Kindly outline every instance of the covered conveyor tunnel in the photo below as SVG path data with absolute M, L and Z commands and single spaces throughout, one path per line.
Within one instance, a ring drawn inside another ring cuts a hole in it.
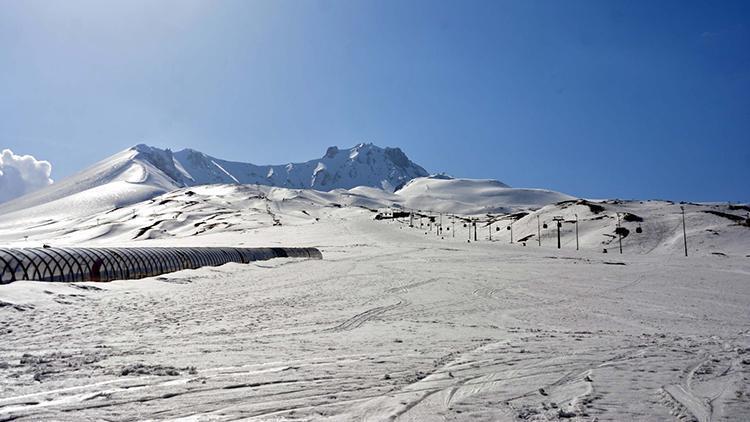
M 19 280 L 30 280 L 60 282 L 103 281 L 144 278 L 186 269 L 193 269 L 206 266 L 219 266 L 230 262 L 245 263 L 282 257 L 289 258 L 305 258 L 322 259 L 322 253 L 316 248 L 284 248 L 280 247 L 266 248 L 196 247 L 146 247 L 124 248 L 84 248 L 51 247 L 47 248 L 0 248 L 0 285 Z

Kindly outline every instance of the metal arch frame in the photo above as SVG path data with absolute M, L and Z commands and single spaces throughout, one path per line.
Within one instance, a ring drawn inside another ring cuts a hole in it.
M 192 259 L 188 249 L 176 249 L 175 251 L 180 258 L 181 259 L 181 263 L 182 269 L 187 269 L 193 267 L 193 259 Z
M 220 248 L 216 250 L 216 251 L 220 257 L 221 258 L 222 258 L 224 262 L 220 265 L 223 265 L 235 261 L 229 253 L 223 248 Z
M 125 254 L 118 248 L 105 248 L 103 249 L 118 259 L 116 261 L 120 270 L 120 276 L 124 279 L 131 279 L 130 274 L 132 266 L 132 261 L 129 256 Z
M 43 269 L 49 271 L 49 279 L 45 279 L 44 271 L 36 271 L 40 276 L 39 281 L 54 281 L 54 273 L 53 269 L 60 268 L 62 275 L 62 270 L 59 266 L 59 263 L 51 255 L 46 252 L 45 248 L 31 248 L 24 250 L 27 252 L 36 255 L 38 258 L 40 253 L 50 258 L 50 262 L 43 262 L 46 260 L 42 259 L 42 263 L 46 264 Z M 54 262 L 55 267 L 49 264 Z
M 259 261 L 264 261 L 272 258 L 276 256 L 275 255 L 273 248 L 259 248 L 258 254 L 259 252 L 260 256 L 256 255 L 256 260 Z
M 81 281 L 85 281 L 85 270 L 90 267 L 87 259 L 91 259 L 91 256 L 85 253 L 83 248 L 59 248 L 63 251 L 76 258 L 75 261 L 76 266 L 70 265 L 71 271 L 77 268 L 76 272 L 71 272 L 71 277 L 75 282 L 80 280 L 75 280 L 79 278 Z
M 282 248 L 278 247 L 264 248 L 208 247 L 185 247 L 109 248 L 64 247 L 60 248 L 0 248 L 0 285 L 18 280 L 65 281 L 89 281 L 93 278 L 103 281 L 109 281 L 117 279 L 135 279 L 149 277 L 186 269 L 194 269 L 206 266 L 220 266 L 230 262 L 245 263 L 271 259 L 277 257 L 304 258 L 322 258 L 321 252 L 314 248 Z M 100 262 L 98 277 L 93 276 L 92 268 Z
M 12 281 L 17 281 L 16 275 L 19 268 L 22 270 L 23 276 L 25 278 L 21 278 L 21 280 L 30 280 L 33 279 L 29 277 L 28 270 L 32 260 L 28 259 L 29 263 L 25 267 L 22 260 L 17 253 L 21 253 L 21 257 L 24 257 L 20 250 L 4 249 L 5 252 L 11 256 L 16 260 L 17 264 L 12 270 Z
M 160 252 L 166 256 L 166 262 L 169 269 L 169 272 L 173 272 L 178 271 L 182 269 L 182 265 L 176 254 L 174 250 L 167 248 L 161 248 Z
M 152 262 L 152 273 L 154 273 L 149 276 L 155 276 L 157 272 L 164 274 L 166 269 L 163 262 L 163 258 L 159 252 L 157 248 L 149 247 L 148 248 L 144 248 L 144 252 L 149 256 Z
M 131 249 L 127 250 L 123 250 L 123 254 L 129 254 L 134 261 L 139 265 L 133 267 L 134 274 L 134 278 L 142 278 L 146 277 L 148 266 L 147 262 L 144 255 L 143 256 L 140 249 Z
M 198 250 L 192 249 L 188 249 L 189 253 L 194 257 L 193 266 L 193 268 L 199 268 L 205 265 L 205 258 Z
M 7 273 L 10 274 L 10 273 L 11 272 L 7 271 L 8 267 L 8 263 L 3 257 L 2 253 L 0 253 L 0 262 L 2 263 L 3 269 L 2 267 L 2 272 L 0 272 L 0 284 L 6 284 L 2 277 Z M 8 283 L 12 281 L 8 280 Z
M 166 262 L 165 261 L 166 258 L 164 254 L 161 249 L 162 248 L 153 247 L 152 252 L 156 258 L 159 270 L 162 274 L 166 273 L 171 271 L 170 270 Z
M 19 267 L 25 272 L 22 265 L 20 260 L 13 254 L 11 250 L 6 249 L 2 249 L 8 259 L 2 259 L 5 263 L 5 268 L 10 278 L 7 282 L 9 283 L 17 280 L 16 277 Z
M 28 248 L 20 251 L 30 261 L 29 270 L 34 267 L 33 276 L 29 279 L 36 280 L 46 280 L 46 271 L 49 271 L 49 277 L 52 278 L 53 276 L 52 262 L 46 262 L 52 258 L 48 254 L 42 253 L 41 248 Z M 30 274 L 33 271 L 29 271 Z
M 48 252 L 53 252 L 63 259 L 67 265 L 70 270 L 70 281 L 84 281 L 84 268 L 81 262 L 80 256 L 81 256 L 80 252 L 66 248 L 56 248 L 54 249 L 49 249 Z M 77 273 L 73 267 L 74 263 L 78 269 Z M 63 281 L 66 278 L 63 272 Z M 77 280 L 78 277 L 81 280 Z M 77 276 L 80 274 L 80 277 Z
M 73 266 L 70 260 L 73 256 L 65 251 L 61 248 L 50 248 L 44 250 L 59 257 L 58 264 L 64 263 L 64 265 L 59 265 L 61 275 L 60 276 L 62 281 L 74 281 L 73 271 Z M 65 267 L 69 268 L 68 269 L 67 276 L 66 275 Z
M 217 250 L 217 253 L 224 258 L 225 261 L 223 265 L 227 263 L 234 262 L 236 261 L 232 258 L 232 256 L 223 248 L 221 248 Z
M 179 271 L 182 266 L 178 259 L 176 259 L 176 255 L 174 251 L 168 249 L 162 248 L 161 252 L 167 257 L 167 265 L 170 271 L 170 272 Z
M 174 270 L 171 264 L 171 258 L 170 254 L 166 252 L 163 248 L 157 248 L 159 247 L 153 249 L 158 257 L 162 266 L 162 270 L 166 272 L 173 272 Z
M 0 261 L 2 261 L 3 266 L 3 270 L 0 274 L 0 284 L 4 284 L 9 283 L 14 281 L 15 275 L 15 270 L 10 272 L 11 268 L 10 261 L 5 259 L 8 257 L 12 258 L 18 261 L 13 255 L 9 253 L 4 249 L 0 249 Z M 3 280 L 2 277 L 6 274 L 12 275 L 9 280 Z M 8 255 L 6 256 L 2 254 Z
M 160 264 L 160 259 L 158 255 L 150 248 L 143 248 L 142 251 L 147 258 L 149 262 L 150 267 L 148 273 L 148 277 L 156 276 L 158 272 L 162 271 L 162 268 Z
M 79 248 L 58 248 L 53 251 L 65 257 L 65 261 L 70 271 L 69 277 L 70 281 L 85 281 L 83 272 L 84 266 L 82 255 Z
M 201 250 L 197 249 L 192 249 L 191 252 L 196 258 L 196 260 L 194 263 L 195 267 L 198 268 L 208 265 L 208 261 L 206 256 L 203 254 Z
M 241 262 L 241 259 L 233 248 L 222 248 L 223 252 L 228 256 L 229 262 L 234 263 Z
M 42 254 L 38 253 L 37 248 L 30 248 L 19 251 L 19 252 L 28 262 L 27 268 L 28 272 L 26 280 L 43 280 L 45 277 L 45 272 L 49 267 L 48 263 L 44 262 L 49 258 L 47 254 Z
M 82 248 L 98 257 L 98 260 L 101 260 L 103 269 L 105 270 L 105 274 L 100 274 L 100 281 L 109 281 L 113 279 L 111 276 L 114 271 L 114 267 L 113 262 L 117 263 L 116 260 L 113 260 L 109 248 L 93 249 L 95 248 Z M 89 275 L 94 267 L 88 269 Z M 97 263 L 94 261 L 94 265 Z
M 61 281 L 69 281 L 65 279 L 71 277 L 66 277 L 66 266 L 70 274 L 73 270 L 72 266 L 68 259 L 68 256 L 58 249 L 47 248 L 42 251 L 50 255 L 54 255 L 58 257 L 55 261 L 58 265 L 57 269 L 59 269 L 60 273 L 60 277 Z M 56 276 L 54 274 L 51 281 L 55 281 Z
M 234 256 L 235 257 L 233 262 L 238 263 L 244 263 L 244 259 L 237 249 L 229 247 L 230 248 L 226 248 L 227 252 Z
M 99 281 L 109 281 L 115 278 L 119 269 L 121 274 L 122 268 L 118 260 L 114 258 L 109 248 L 102 248 L 97 251 L 101 261 L 101 266 L 99 269 Z M 85 249 L 93 252 L 92 248 L 80 248 Z M 89 270 L 90 274 L 94 268 L 93 266 Z M 96 260 L 93 264 L 96 265 Z
M 146 273 L 146 277 L 152 277 L 157 270 L 161 270 L 158 263 L 159 257 L 149 248 L 142 248 L 138 250 L 145 256 L 148 261 L 147 269 Z
M 146 270 L 146 277 L 150 277 L 155 276 L 157 272 L 159 267 L 158 265 L 157 258 L 150 248 L 141 248 L 140 250 L 142 254 L 146 259 L 148 264 Z
M 215 266 L 215 257 L 210 251 L 205 248 L 201 247 L 198 253 L 202 255 L 204 258 L 205 263 L 204 266 Z
M 244 256 L 239 248 L 232 248 L 237 256 L 238 256 L 240 260 L 239 263 L 243 263 L 243 264 L 247 263 L 245 256 Z
M 160 262 L 163 266 L 162 268 L 165 272 L 163 273 L 173 272 L 179 268 L 174 266 L 173 255 L 167 250 L 163 248 L 154 248 L 156 254 L 161 257 Z
M 215 266 L 213 267 L 220 265 L 219 262 L 219 256 L 213 251 L 209 249 L 205 248 L 204 248 L 202 252 L 207 256 L 208 266 Z
M 199 268 L 205 265 L 204 257 L 198 250 L 190 248 L 188 253 L 193 257 L 193 261 L 192 262 L 193 268 Z
M 170 266 L 170 255 L 167 251 L 162 248 L 154 248 L 154 252 L 159 258 L 159 262 L 164 273 L 176 271 Z
M 159 248 L 152 248 L 151 250 L 152 254 L 156 257 L 159 270 L 160 271 L 164 273 L 169 271 L 169 269 L 167 265 L 166 266 L 165 258 L 162 252 Z
M 172 272 L 177 271 L 184 269 L 184 265 L 182 257 L 179 252 L 181 250 L 174 248 L 176 249 L 164 249 L 164 251 L 170 258 L 170 262 L 172 262 L 173 268 Z
M 128 266 L 128 270 L 127 270 L 129 278 L 136 279 L 140 278 L 140 269 L 139 265 L 142 265 L 141 261 L 138 255 L 131 250 L 124 248 L 116 248 L 116 252 L 126 260 Z

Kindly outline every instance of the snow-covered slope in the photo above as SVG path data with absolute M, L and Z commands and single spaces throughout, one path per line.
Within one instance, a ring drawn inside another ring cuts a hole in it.
M 410 160 L 399 148 L 381 148 L 371 144 L 360 144 L 347 150 L 331 147 L 322 158 L 305 162 L 271 166 L 262 166 L 221 160 L 191 149 L 173 152 L 144 145 L 138 145 L 114 155 L 70 177 L 34 193 L 0 205 L 1 219 L 37 217 L 62 210 L 83 215 L 133 204 L 181 187 L 222 183 L 255 184 L 294 188 L 309 188 L 324 191 L 352 188 L 358 186 L 370 186 L 392 191 L 415 177 L 428 175 L 424 169 Z
M 408 208 L 427 210 L 438 212 L 448 212 L 464 214 L 503 213 L 512 212 L 521 209 L 537 209 L 549 204 L 572 199 L 569 195 L 547 190 L 537 189 L 512 188 L 505 184 L 495 180 L 489 180 L 450 178 L 443 176 L 433 176 L 413 179 L 395 194 L 403 200 L 402 205 Z
M 327 192 L 307 189 L 292 189 L 250 185 L 224 184 L 182 188 L 139 203 L 87 215 L 62 209 L 34 218 L 18 218 L 14 220 L 0 220 L 0 244 L 5 246 L 76 245 L 114 244 L 131 246 L 145 240 L 167 241 L 174 244 L 200 244 L 206 235 L 221 240 L 224 236 L 281 226 L 295 226 L 301 229 L 325 219 L 339 219 L 342 224 L 375 219 L 376 213 L 407 208 L 410 198 L 367 187 Z M 554 217 L 562 217 L 561 247 L 569 251 L 576 248 L 576 218 L 578 222 L 579 246 L 582 251 L 601 253 L 606 248 L 609 254 L 618 253 L 617 216 L 620 213 L 620 226 L 624 228 L 623 249 L 625 254 L 665 254 L 681 257 L 683 245 L 680 205 L 685 207 L 689 251 L 691 255 L 713 255 L 744 256 L 750 254 L 750 227 L 745 219 L 750 207 L 742 205 L 678 204 L 662 201 L 600 201 L 568 200 L 534 209 L 518 207 L 513 214 L 492 213 L 485 214 L 444 211 L 442 217 L 444 231 L 439 236 L 427 217 L 432 216 L 439 222 L 438 209 L 443 203 L 437 199 L 419 212 L 409 228 L 410 218 L 401 218 L 400 225 L 415 235 L 437 237 L 448 242 L 474 240 L 472 227 L 463 226 L 469 216 L 477 219 L 477 241 L 538 247 L 538 233 L 541 233 L 543 248 L 556 248 L 557 232 Z M 471 206 L 448 202 L 460 209 L 473 210 Z M 513 231 L 507 229 L 512 221 Z
M 293 163 L 282 165 L 257 165 L 221 160 L 191 149 L 187 149 L 173 153 L 174 161 L 184 169 L 184 177 L 180 181 L 189 186 L 201 184 L 230 183 L 255 184 L 292 188 L 305 188 L 326 191 L 337 189 L 348 189 L 359 186 L 377 187 L 387 191 L 393 191 L 415 177 L 425 176 L 429 174 L 421 167 L 413 162 L 398 148 L 381 148 L 372 144 L 363 143 L 346 150 L 340 150 L 336 147 L 330 147 L 322 158 L 300 163 Z
M 0 205 L 0 215 L 3 219 L 24 218 L 31 218 L 63 212 L 67 215 L 87 215 L 100 211 L 136 203 L 175 189 L 182 185 L 173 179 L 179 176 L 167 152 L 156 150 L 147 150 L 142 145 L 118 153 L 72 176 L 32 193 Z
M 427 177 L 426 171 L 414 163 L 398 148 L 381 148 L 371 144 L 360 144 L 347 150 L 331 147 L 321 159 L 284 165 L 264 166 L 221 160 L 191 149 L 173 152 L 143 145 L 138 145 L 104 160 L 81 172 L 51 186 L 0 206 L 0 221 L 23 220 L 56 220 L 61 211 L 68 217 L 86 217 L 95 213 L 125 207 L 180 188 L 214 184 L 236 184 L 269 186 L 337 193 L 338 198 L 327 197 L 331 202 L 342 202 L 342 197 L 353 198 L 371 208 L 396 207 L 463 214 L 504 213 L 527 209 L 537 209 L 549 204 L 574 198 L 561 193 L 537 189 L 516 189 L 494 180 L 457 179 L 440 175 Z
M 156 420 L 213 421 L 246 420 L 402 421 L 666 421 L 670 420 L 739 421 L 750 415 L 750 332 L 750 261 L 747 249 L 718 249 L 726 255 L 685 256 L 659 247 L 650 254 L 634 254 L 636 244 L 663 236 L 650 224 L 667 227 L 666 239 L 680 235 L 679 204 L 638 202 L 594 204 L 605 208 L 597 214 L 585 204 L 565 203 L 540 209 L 542 223 L 560 212 L 567 219 L 577 212 L 583 241 L 578 252 L 570 242 L 572 223 L 564 223 L 563 250 L 552 245 L 550 225 L 541 246 L 510 241 L 503 223 L 490 243 L 486 226 L 477 241 L 466 242 L 467 228 L 456 222 L 457 237 L 409 225 L 409 219 L 375 220 L 371 211 L 345 205 L 371 199 L 370 188 L 332 192 L 231 184 L 184 188 L 123 209 L 30 229 L 17 224 L 18 233 L 30 235 L 29 243 L 147 246 L 315 246 L 323 250 L 324 260 L 279 260 L 187 270 L 145 279 L 100 283 L 42 283 L 22 281 L 0 286 L 0 420 Z M 750 229 L 706 210 L 744 215 L 745 208 L 687 205 L 690 247 L 711 236 L 718 246 L 729 235 L 747 241 Z M 612 232 L 618 210 L 643 217 L 643 233 L 626 237 L 624 255 L 602 254 L 598 230 Z M 536 231 L 534 214 L 513 229 L 517 236 Z M 711 224 L 720 234 L 709 233 L 703 223 Z

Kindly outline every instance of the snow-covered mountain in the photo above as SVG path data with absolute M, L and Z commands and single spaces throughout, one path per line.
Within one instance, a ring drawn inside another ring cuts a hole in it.
M 222 183 L 257 184 L 280 187 L 312 189 L 323 191 L 329 191 L 335 189 L 348 189 L 358 186 L 377 187 L 391 192 L 414 178 L 428 175 L 425 169 L 411 161 L 399 148 L 383 148 L 370 144 L 361 143 L 349 149 L 343 150 L 330 146 L 323 157 L 305 162 L 280 165 L 258 165 L 221 160 L 191 149 L 186 149 L 172 154 L 175 170 L 183 177 L 175 179 L 187 186 Z M 159 157 L 163 157 L 164 151 L 140 145 L 135 147 L 145 155 L 155 154 Z
M 391 192 L 416 177 L 429 175 L 424 169 L 410 160 L 399 148 L 385 148 L 363 143 L 344 150 L 331 146 L 323 157 L 305 162 L 282 165 L 258 165 L 222 160 L 191 149 L 174 152 L 141 144 L 116 154 L 60 182 L 0 206 L 0 214 L 5 215 L 16 212 L 46 214 L 48 210 L 66 209 L 79 211 L 83 214 L 133 204 L 182 187 L 211 184 L 255 184 L 280 187 L 312 189 L 326 191 L 364 186 L 375 187 Z
M 454 178 L 443 176 L 432 176 L 413 179 L 395 194 L 402 199 L 402 205 L 411 209 L 419 209 L 440 212 L 450 212 L 464 214 L 506 213 L 527 209 L 537 209 L 549 204 L 574 199 L 572 196 L 558 192 L 541 189 L 513 188 L 496 180 Z

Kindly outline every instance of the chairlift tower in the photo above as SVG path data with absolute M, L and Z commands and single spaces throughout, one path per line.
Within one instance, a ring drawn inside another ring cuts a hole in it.
M 538 235 L 538 244 L 541 248 L 541 233 L 540 218 L 538 214 L 537 215 Z
M 508 243 L 512 244 L 513 242 L 513 229 L 512 224 L 513 226 L 513 222 L 512 219 L 508 227 L 507 228 L 510 232 L 510 242 Z
M 684 206 L 681 206 L 682 216 L 683 235 L 685 256 L 687 257 L 688 255 L 687 243 L 686 236 L 685 212 Z
M 564 218 L 561 216 L 554 216 L 552 220 L 556 222 L 557 232 L 557 246 L 559 250 L 561 247 L 561 235 L 560 231 Z
M 619 240 L 619 251 L 621 255 L 622 253 L 622 230 L 620 230 L 621 226 L 620 219 L 620 214 L 621 213 L 617 212 L 617 232 Z

